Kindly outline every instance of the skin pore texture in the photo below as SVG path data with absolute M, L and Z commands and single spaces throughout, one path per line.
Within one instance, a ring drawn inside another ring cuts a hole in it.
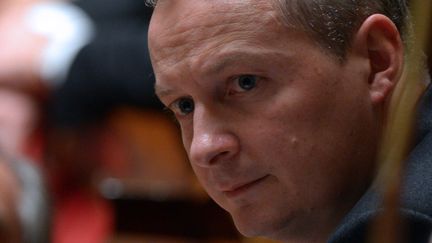
M 402 62 L 402 46 L 396 29 L 387 18 L 381 15 L 370 16 L 354 37 L 353 44 L 344 63 L 327 54 L 304 33 L 283 26 L 271 2 L 254 0 L 206 1 L 175 0 L 159 2 L 154 12 L 149 32 L 149 46 L 156 79 L 156 92 L 164 104 L 173 111 L 181 127 L 184 145 L 198 179 L 212 198 L 231 215 L 239 231 L 246 236 L 262 236 L 287 242 L 324 242 L 340 221 L 370 185 L 375 172 L 375 156 L 382 124 L 385 103 L 395 82 L 399 79 Z

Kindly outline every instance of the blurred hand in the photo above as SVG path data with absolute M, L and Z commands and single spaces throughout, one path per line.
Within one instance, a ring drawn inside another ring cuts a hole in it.
M 10 86 L 21 89 L 28 90 L 32 90 L 39 89 L 42 84 L 40 75 L 41 57 L 43 49 L 49 41 L 43 36 L 33 33 L 26 22 L 26 16 L 34 1 L 13 1 L 14 3 L 7 4 L 0 13 L 0 86 Z

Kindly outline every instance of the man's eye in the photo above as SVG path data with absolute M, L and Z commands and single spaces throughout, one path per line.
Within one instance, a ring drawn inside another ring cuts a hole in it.
M 194 111 L 194 101 L 190 98 L 182 98 L 178 100 L 175 105 L 175 112 L 180 114 L 182 115 L 186 115 Z
M 237 77 L 235 81 L 236 83 L 236 87 L 241 90 L 234 90 L 237 92 L 242 92 L 251 90 L 255 88 L 257 84 L 258 77 L 253 75 L 244 75 Z

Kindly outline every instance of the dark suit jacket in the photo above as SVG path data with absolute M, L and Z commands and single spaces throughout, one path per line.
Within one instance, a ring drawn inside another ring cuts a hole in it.
M 129 105 L 147 109 L 147 108 L 160 109 L 162 106 L 154 94 L 154 79 L 147 46 L 147 30 L 152 11 L 152 8 L 146 7 L 143 0 L 82 0 L 75 3 L 90 15 L 96 26 L 97 30 L 95 39 L 81 50 L 73 61 L 64 85 L 55 91 L 52 102 L 52 119 L 56 125 L 75 125 L 103 118 L 106 113 L 116 106 Z
M 403 232 L 405 236 L 401 238 L 400 242 L 419 243 L 428 243 L 432 232 L 432 128 L 432 88 L 430 87 L 424 96 L 421 104 L 420 109 L 417 127 L 417 139 L 415 145 L 408 158 L 405 170 L 403 181 L 402 205 L 400 210 L 400 214 L 402 219 Z M 345 218 L 330 239 L 329 243 L 354 243 L 367 242 L 367 238 L 369 233 L 371 219 L 381 212 L 380 203 L 380 196 L 374 188 L 370 188 Z

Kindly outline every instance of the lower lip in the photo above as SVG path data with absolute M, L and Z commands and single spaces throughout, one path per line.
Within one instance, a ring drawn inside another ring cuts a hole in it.
M 233 190 L 229 191 L 225 191 L 223 192 L 227 197 L 231 198 L 240 196 L 240 195 L 245 193 L 255 186 L 262 182 L 264 180 L 269 176 L 267 175 L 263 177 L 251 182 Z

